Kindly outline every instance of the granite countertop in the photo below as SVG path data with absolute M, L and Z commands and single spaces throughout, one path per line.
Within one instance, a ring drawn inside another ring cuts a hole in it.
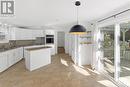
M 13 47 L 0 49 L 0 52 L 4 52 L 7 51 L 18 48 L 21 46 L 18 47 Z
M 0 49 L 0 52 L 3 52 L 15 49 L 20 47 L 33 46 L 38 44 L 34 44 L 30 45 L 18 46 L 11 47 Z
M 25 49 L 28 51 L 33 51 L 43 49 L 47 49 L 52 47 L 48 46 L 45 46 L 43 47 L 36 47 L 32 48 L 34 47 L 30 48 Z

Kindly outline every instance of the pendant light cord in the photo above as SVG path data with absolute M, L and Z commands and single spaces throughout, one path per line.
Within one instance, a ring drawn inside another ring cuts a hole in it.
M 77 26 L 79 23 L 79 6 L 81 5 L 80 1 L 78 1 L 76 0 L 75 4 L 77 8 L 76 7 L 77 11 Z
M 78 21 L 79 17 L 79 9 L 77 5 L 77 24 L 79 24 L 79 19 Z

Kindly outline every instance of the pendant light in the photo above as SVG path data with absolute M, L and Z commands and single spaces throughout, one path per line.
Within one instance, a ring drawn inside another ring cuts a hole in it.
M 76 1 L 75 4 L 75 5 L 77 8 L 77 25 L 74 25 L 69 32 L 71 34 L 81 35 L 82 34 L 86 34 L 86 30 L 84 26 L 80 25 L 78 19 L 78 8 L 81 4 L 80 1 Z

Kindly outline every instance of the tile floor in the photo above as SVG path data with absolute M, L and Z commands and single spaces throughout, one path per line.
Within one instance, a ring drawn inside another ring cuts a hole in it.
M 117 87 L 110 81 L 104 77 L 102 76 L 98 73 L 92 70 L 90 66 L 86 66 L 82 67 L 82 68 L 75 65 L 73 63 L 69 55 L 65 54 L 57 54 L 59 55 L 52 56 L 52 62 L 51 64 L 36 70 L 31 72 L 27 70 L 26 70 L 24 62 L 24 60 L 21 61 L 10 68 L 4 72 L 0 74 L 0 87 Z

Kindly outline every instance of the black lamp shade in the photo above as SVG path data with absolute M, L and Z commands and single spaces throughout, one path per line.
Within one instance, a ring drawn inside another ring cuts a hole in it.
M 76 1 L 75 4 L 76 6 L 80 6 L 81 5 L 80 1 Z
M 86 32 L 86 30 L 84 26 L 80 25 L 75 25 L 71 28 L 70 33 L 71 34 L 85 34 Z

